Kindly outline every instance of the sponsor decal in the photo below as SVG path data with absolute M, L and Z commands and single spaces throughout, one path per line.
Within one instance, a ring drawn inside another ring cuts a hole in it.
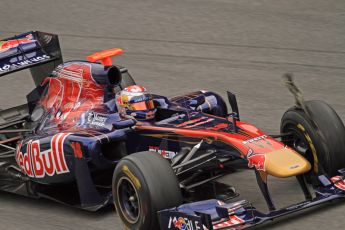
M 78 142 L 71 142 L 71 145 L 74 152 L 74 156 L 79 159 L 80 159 L 84 156 L 83 155 L 80 143 Z
M 179 217 L 177 221 L 176 219 L 173 223 L 175 228 L 182 229 L 180 230 L 185 230 L 187 228 L 187 224 L 184 218 L 180 217 L 180 219 Z
M 202 230 L 201 223 L 199 223 L 199 221 L 188 219 L 190 218 L 184 217 L 170 217 L 168 227 L 168 229 L 172 229 L 187 230 Z
M 245 221 L 237 216 L 235 215 L 233 215 L 229 217 L 229 220 L 213 225 L 213 229 L 215 230 L 216 229 L 220 229 L 230 227 L 235 225 L 239 225 L 245 223 Z
M 175 152 L 167 150 L 160 149 L 159 147 L 153 146 L 149 146 L 149 151 L 153 151 L 158 153 L 163 157 L 169 159 L 171 159 L 177 155 L 177 152 Z
M 312 202 L 310 201 L 307 201 L 294 205 L 291 206 L 286 208 L 286 210 L 295 210 L 303 207 L 304 206 L 309 204 L 310 203 Z
M 24 153 L 21 152 L 21 143 L 17 148 L 15 158 L 17 162 L 23 173 L 33 178 L 42 178 L 46 176 L 54 176 L 55 174 L 59 174 L 70 173 L 66 163 L 64 153 L 64 148 L 63 144 L 66 138 L 70 134 L 62 133 L 53 136 L 51 140 L 50 149 L 41 152 L 40 145 L 40 140 L 30 141 L 26 144 L 26 152 Z
M 248 144 L 258 141 L 262 140 L 267 138 L 267 135 L 261 135 L 263 136 L 259 136 L 248 140 L 242 142 L 242 144 L 246 144 L 244 145 Z
M 107 117 L 98 113 L 92 112 L 90 112 L 87 117 L 87 123 L 91 125 L 99 126 L 104 127 L 105 125 L 105 123 L 107 119 Z
M 292 165 L 288 168 L 292 170 L 293 169 L 299 168 L 301 166 L 297 164 L 293 165 Z
M 5 52 L 10 49 L 18 47 L 20 45 L 32 43 L 36 42 L 37 41 L 33 39 L 33 35 L 31 33 L 24 38 L 20 39 L 16 39 L 4 41 L 0 41 L 0 53 Z
M 16 62 L 17 63 L 9 64 L 5 64 L 2 66 L 0 66 L 0 72 L 6 72 L 11 70 L 12 69 L 20 68 L 21 67 L 32 64 L 43 61 L 44 60 L 52 58 L 48 55 L 44 54 L 44 55 L 31 58 L 29 58 L 25 60 Z
M 341 176 L 335 176 L 331 178 L 331 180 L 337 188 L 342 190 L 345 191 L 345 181 L 343 180 L 342 180 Z
M 257 170 L 264 171 L 265 171 L 265 167 L 266 155 L 264 154 L 258 154 L 254 153 L 252 149 L 249 149 L 247 154 L 248 166 L 249 168 L 253 168 L 254 166 Z

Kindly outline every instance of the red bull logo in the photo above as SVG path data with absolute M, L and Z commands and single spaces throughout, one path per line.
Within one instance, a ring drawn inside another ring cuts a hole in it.
M 31 33 L 24 38 L 20 39 L 16 39 L 4 41 L 0 41 L 0 53 L 5 52 L 13 48 L 15 48 L 19 46 L 20 45 L 32 43 L 36 42 L 37 41 L 33 39 L 33 35 Z
M 158 153 L 163 157 L 168 159 L 172 159 L 176 154 L 177 156 L 177 152 L 170 151 L 168 150 L 160 149 L 159 147 L 153 146 L 149 146 L 149 151 L 153 151 Z
M 264 154 L 255 154 L 252 149 L 249 149 L 247 156 L 248 163 L 248 167 L 251 168 L 255 167 L 256 169 L 261 171 L 265 171 L 265 167 L 266 155 Z
M 46 176 L 53 176 L 57 174 L 69 173 L 64 154 L 64 146 L 63 144 L 66 138 L 70 134 L 66 133 L 63 133 L 54 135 L 50 143 L 51 147 L 50 149 L 43 151 L 41 149 L 40 140 L 30 141 L 26 144 L 26 153 L 21 152 L 22 143 L 18 145 L 15 158 L 17 162 L 23 173 L 33 178 L 42 178 Z

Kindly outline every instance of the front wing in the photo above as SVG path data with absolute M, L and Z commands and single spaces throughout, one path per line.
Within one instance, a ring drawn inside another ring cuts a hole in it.
M 284 208 L 272 211 L 268 213 L 263 213 L 259 211 L 249 202 L 245 200 L 227 204 L 221 201 L 215 199 L 185 204 L 175 208 L 163 210 L 158 213 L 160 222 L 160 228 L 163 230 L 206 230 L 229 229 L 243 229 L 255 226 L 263 223 L 269 220 L 286 215 L 291 213 L 327 202 L 336 199 L 345 198 L 345 181 L 344 176 L 338 176 L 330 178 L 330 179 L 325 176 L 319 176 L 319 181 L 323 185 L 315 190 L 316 197 Z

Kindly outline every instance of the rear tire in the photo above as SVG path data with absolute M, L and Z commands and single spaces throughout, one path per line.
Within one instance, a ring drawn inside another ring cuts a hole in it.
M 283 142 L 303 155 L 312 165 L 315 174 L 321 173 L 319 174 L 325 173 L 330 177 L 338 174 L 337 170 L 345 167 L 345 129 L 344 125 L 334 109 L 324 102 L 315 100 L 306 102 L 306 107 L 310 114 L 312 121 L 303 110 L 297 107 L 293 107 L 286 111 L 281 120 L 281 133 L 291 133 L 288 138 L 283 138 Z
M 156 230 L 160 229 L 159 225 L 157 212 L 161 210 L 178 206 L 182 203 L 182 197 L 178 182 L 174 172 L 171 167 L 168 161 L 155 152 L 140 152 L 127 156 L 120 161 L 115 169 L 113 177 L 113 190 L 114 202 L 117 212 L 127 229 L 140 230 Z

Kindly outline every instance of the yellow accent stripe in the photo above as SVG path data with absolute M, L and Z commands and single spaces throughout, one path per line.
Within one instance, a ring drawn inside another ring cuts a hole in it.
M 318 163 L 319 163 L 316 150 L 314 145 L 309 135 L 305 132 L 305 128 L 300 124 L 298 124 L 297 126 L 302 132 L 303 130 L 303 133 L 305 137 L 308 142 L 311 149 L 314 160 L 314 172 L 317 173 L 318 173 Z
M 141 184 L 139 180 L 129 169 L 127 165 L 123 165 L 122 170 L 131 180 L 134 184 L 134 186 L 138 189 L 142 188 L 141 187 Z

